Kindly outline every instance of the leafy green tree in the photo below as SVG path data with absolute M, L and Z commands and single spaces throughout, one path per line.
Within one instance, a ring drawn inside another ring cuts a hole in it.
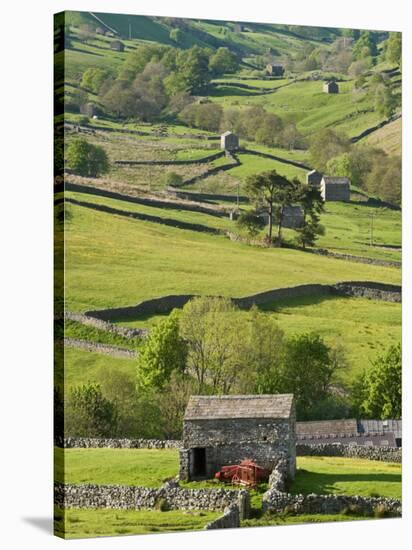
M 257 207 L 263 208 L 267 211 L 269 224 L 267 238 L 269 243 L 272 243 L 273 224 L 273 220 L 276 215 L 278 230 L 277 241 L 280 246 L 281 240 L 281 233 L 283 217 L 283 210 L 285 206 L 290 205 L 293 201 L 294 184 L 284 177 L 278 174 L 275 170 L 259 173 L 258 174 L 249 176 L 246 180 L 244 187 L 244 192 Z
M 91 144 L 84 138 L 77 138 L 70 142 L 66 155 L 69 166 L 75 173 L 84 176 L 97 177 L 105 173 L 109 170 L 109 163 L 107 155 L 105 151 L 102 147 Z
M 125 60 L 122 64 L 119 74 L 119 79 L 122 80 L 130 81 L 134 80 L 137 74 L 142 73 L 144 69 L 149 62 L 159 62 L 167 52 L 169 49 L 162 45 L 151 43 L 147 44 L 139 45 L 136 49 L 127 54 Z
M 103 396 L 100 386 L 93 384 L 87 384 L 75 388 L 70 391 L 66 404 L 65 419 L 65 433 L 66 437 L 114 437 L 117 433 L 117 429 L 118 413 L 115 405 Z
M 184 35 L 184 34 L 181 29 L 177 28 L 175 28 L 171 30 L 169 35 L 170 39 L 178 44 L 179 44 L 183 41 Z
M 373 32 L 369 31 L 362 31 L 360 37 L 355 43 L 353 49 L 353 55 L 355 59 L 361 59 L 367 57 L 376 57 L 378 53 L 377 44 L 377 37 Z
M 209 62 L 209 68 L 214 74 L 216 76 L 222 75 L 226 73 L 232 73 L 237 71 L 239 66 L 237 56 L 233 53 L 226 47 L 222 47 L 217 49 L 215 53 L 210 57 Z
M 174 89 L 175 93 L 186 90 L 193 94 L 201 93 L 208 85 L 211 78 L 211 74 L 208 68 L 210 51 L 208 49 L 197 46 L 193 46 L 192 48 L 179 52 L 176 59 L 176 77 L 181 82 L 179 90 L 175 84 Z
M 81 83 L 81 87 L 91 91 L 98 95 L 104 82 L 111 76 L 109 72 L 103 69 L 90 67 L 83 72 Z
M 246 331 L 241 333 L 243 338 L 239 338 L 240 355 L 242 363 L 236 383 L 236 391 L 240 393 L 252 393 L 265 394 L 278 393 L 282 391 L 282 380 L 284 349 L 284 334 L 277 322 L 272 316 L 259 310 L 255 305 L 248 314 L 247 319 Z
M 385 43 L 385 56 L 388 62 L 401 66 L 402 58 L 402 37 L 401 33 L 397 32 L 391 32 L 388 39 Z
M 307 246 L 314 246 L 315 242 L 319 235 L 324 234 L 324 228 L 320 224 L 320 215 L 324 210 L 324 203 L 319 189 L 307 185 L 303 185 L 297 180 L 295 180 L 297 203 L 301 206 L 303 213 L 303 223 L 302 227 L 297 229 L 298 235 L 298 242 L 304 249 Z
M 367 415 L 372 418 L 389 419 L 399 419 L 402 415 L 402 363 L 401 348 L 398 344 L 397 346 L 391 346 L 384 355 L 379 356 L 373 363 L 369 371 L 365 374 L 363 382 L 364 390 L 362 408 Z
M 168 172 L 165 178 L 165 182 L 166 186 L 170 186 L 177 187 L 181 186 L 183 182 L 183 178 L 181 175 L 174 172 Z
M 185 341 L 182 339 L 179 328 L 178 312 L 175 309 L 167 318 L 159 322 L 152 330 L 139 351 L 137 366 L 137 387 L 139 391 L 163 388 L 170 378 L 172 372 L 184 372 L 186 365 L 187 349 Z
M 240 214 L 237 220 L 237 225 L 242 229 L 246 230 L 250 237 L 256 237 L 265 225 L 264 219 L 257 212 L 253 210 L 248 210 L 240 213 Z
M 312 138 L 310 143 L 309 152 L 312 163 L 316 169 L 322 172 L 325 172 L 327 163 L 330 159 L 350 150 L 350 141 L 346 136 L 329 128 L 325 128 L 316 133 Z
M 196 390 L 200 393 L 209 392 L 221 394 L 227 394 L 235 384 L 239 371 L 239 348 L 238 344 L 241 338 L 242 325 L 237 314 L 237 309 L 229 299 L 216 297 L 198 297 L 192 299 L 184 306 L 180 321 L 181 334 L 187 344 L 188 354 L 188 372 L 196 380 Z
M 366 178 L 365 186 L 369 193 L 377 196 L 383 200 L 397 205 L 401 205 L 402 191 L 402 165 L 401 158 L 397 156 L 388 157 L 387 155 L 383 155 L 374 162 L 371 169 Z
M 289 393 L 294 393 L 297 405 L 297 414 L 300 419 L 305 419 L 312 408 L 321 400 L 328 396 L 333 376 L 340 365 L 332 359 L 329 348 L 318 334 L 312 332 L 293 336 L 286 340 L 285 346 L 282 381 L 282 391 Z
M 396 111 L 399 106 L 401 96 L 394 93 L 389 85 L 381 85 L 376 88 L 375 94 L 375 110 L 382 116 L 386 118 L 390 118 Z

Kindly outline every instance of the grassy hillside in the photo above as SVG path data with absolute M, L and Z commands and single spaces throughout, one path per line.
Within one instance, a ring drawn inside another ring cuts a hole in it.
M 398 269 L 346 262 L 287 249 L 256 248 L 237 242 L 232 242 L 224 237 L 213 236 L 129 219 L 70 205 L 68 209 L 71 220 L 67 223 L 66 244 L 66 293 L 68 309 L 75 311 L 132 304 L 154 296 L 177 293 L 192 293 L 233 296 L 240 296 L 268 289 L 312 282 L 323 283 L 345 280 L 369 280 L 400 283 L 400 273 Z
M 401 155 L 402 151 L 402 119 L 397 119 L 374 132 L 361 141 L 361 143 L 365 143 L 381 148 L 387 153 L 393 155 Z

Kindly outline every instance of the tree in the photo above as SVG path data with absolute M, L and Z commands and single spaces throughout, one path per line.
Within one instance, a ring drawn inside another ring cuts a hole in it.
M 298 417 L 304 419 L 309 413 L 311 408 L 328 395 L 333 376 L 339 365 L 331 359 L 330 349 L 318 334 L 312 333 L 307 333 L 290 337 L 285 344 L 282 380 L 282 392 L 293 393 L 296 400 Z
M 181 175 L 174 172 L 168 172 L 165 178 L 165 182 L 166 186 L 178 187 L 182 185 L 183 181 L 183 177 Z
M 242 337 L 241 333 L 242 327 L 236 314 L 237 310 L 229 298 L 209 297 L 199 297 L 191 299 L 184 307 L 180 321 L 181 333 L 187 344 L 188 354 L 188 372 L 195 378 L 197 393 L 209 392 L 223 394 L 228 393 L 233 386 L 239 373 L 239 343 Z
M 215 76 L 219 76 L 225 73 L 231 73 L 236 72 L 239 66 L 237 56 L 233 53 L 226 47 L 219 47 L 216 51 L 209 59 L 209 69 L 213 72 Z
M 399 105 L 401 96 L 394 93 L 389 85 L 384 85 L 382 84 L 377 87 L 375 91 L 375 110 L 382 116 L 386 118 L 390 118 L 396 111 Z
M 111 76 L 109 72 L 105 70 L 98 68 L 94 68 L 90 67 L 83 72 L 81 83 L 81 87 L 91 91 L 95 94 L 99 94 L 99 93 L 104 82 Z
M 363 379 L 364 397 L 362 404 L 362 408 L 367 415 L 372 418 L 389 419 L 399 419 L 402 415 L 402 365 L 401 349 L 400 344 L 395 346 L 391 346 L 384 355 L 379 356 L 373 363 L 369 371 L 365 374 Z
M 102 147 L 91 144 L 84 138 L 77 138 L 69 144 L 67 151 L 67 160 L 70 168 L 76 173 L 83 176 L 97 177 L 105 173 L 109 170 L 109 163 L 107 155 L 105 151 Z
M 134 377 L 128 373 L 119 370 L 113 367 L 106 366 L 99 369 L 97 377 L 103 396 L 111 402 L 116 408 L 118 414 L 117 421 L 117 433 L 119 437 L 139 437 L 139 426 L 141 419 L 136 416 L 136 409 L 137 397 Z
M 327 173 L 339 176 L 344 176 L 348 177 L 353 185 L 361 187 L 365 187 L 366 178 L 376 163 L 379 163 L 382 158 L 387 156 L 383 150 L 365 145 L 354 147 L 348 152 L 342 154 L 329 160 L 326 167 Z
M 246 230 L 250 237 L 256 237 L 263 228 L 265 224 L 264 219 L 256 211 L 252 210 L 248 210 L 240 213 L 239 217 L 237 221 L 237 225 L 242 229 Z
M 247 177 L 244 187 L 245 194 L 255 203 L 257 207 L 264 207 L 268 214 L 269 221 L 267 238 L 269 243 L 272 243 L 273 223 L 274 216 L 276 216 L 278 227 L 278 234 L 277 239 L 279 246 L 281 241 L 281 233 L 283 217 L 283 210 L 285 206 L 290 205 L 293 200 L 294 185 L 284 177 L 278 174 L 276 170 L 272 170 Z
M 91 384 L 87 384 L 75 388 L 70 391 L 66 406 L 65 423 L 65 437 L 114 437 L 117 432 L 117 424 L 118 416 L 116 406 L 110 401 L 103 396 L 99 385 Z
M 319 235 L 324 234 L 324 228 L 320 224 L 320 215 L 324 209 L 324 203 L 319 189 L 307 185 L 303 185 L 297 180 L 295 180 L 297 202 L 301 206 L 303 213 L 303 223 L 302 227 L 297 229 L 298 235 L 298 242 L 304 249 L 307 246 L 314 246 L 316 240 Z
M 397 32 L 390 32 L 388 40 L 385 43 L 385 58 L 391 63 L 401 66 L 402 58 L 402 38 L 401 33 Z
M 184 34 L 181 29 L 177 28 L 175 28 L 171 30 L 169 35 L 170 39 L 178 44 L 182 42 L 184 37 Z
M 119 80 L 133 81 L 135 79 L 137 74 L 142 73 L 144 69 L 149 62 L 158 62 L 167 54 L 168 50 L 165 46 L 158 44 L 143 44 L 145 45 L 140 45 L 134 50 L 127 54 L 125 61 L 122 64 L 119 74 Z
M 248 314 L 246 331 L 241 341 L 239 342 L 243 364 L 236 382 L 236 390 L 241 393 L 250 393 L 267 394 L 278 393 L 282 391 L 282 375 L 284 351 L 284 334 L 277 322 L 273 317 L 253 306 Z
M 337 132 L 329 128 L 325 128 L 316 133 L 313 137 L 310 143 L 309 152 L 312 163 L 316 169 L 322 172 L 325 172 L 327 163 L 330 159 L 350 150 L 350 140 L 343 134 Z
M 379 160 L 376 160 L 366 178 L 365 186 L 369 193 L 376 195 L 382 199 L 396 205 L 401 205 L 402 185 L 402 167 L 401 158 L 397 156 L 388 157 L 387 155 L 382 155 Z
M 149 335 L 140 349 L 137 362 L 137 387 L 139 391 L 143 391 L 155 389 L 158 390 L 163 388 L 169 380 L 173 371 L 183 373 L 186 367 L 187 347 L 180 333 L 179 326 L 178 313 L 175 309 L 168 317 L 154 326 Z
M 198 46 L 194 46 L 188 50 L 182 51 L 177 55 L 177 72 L 186 83 L 185 89 L 193 93 L 201 93 L 210 82 L 211 75 L 209 71 L 209 62 L 210 50 Z
M 378 53 L 377 44 L 377 39 L 376 34 L 370 31 L 362 31 L 359 38 L 355 43 L 353 49 L 353 55 L 355 59 L 361 59 L 367 57 L 376 57 Z

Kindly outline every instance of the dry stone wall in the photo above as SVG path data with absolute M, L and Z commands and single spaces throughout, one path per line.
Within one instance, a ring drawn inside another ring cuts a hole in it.
M 298 442 L 296 445 L 296 452 L 297 456 L 327 456 L 336 457 L 359 458 L 387 462 L 402 463 L 402 449 L 393 447 L 384 447 L 356 445 L 347 445 L 339 443 L 323 443 L 306 445 Z
M 70 437 L 66 438 L 61 438 L 56 441 L 56 445 L 63 448 L 116 448 L 139 449 L 143 448 L 148 449 L 179 449 L 183 443 L 179 440 L 168 440 L 146 439 L 133 439 L 97 438 Z
M 243 515 L 249 512 L 249 492 L 244 490 L 208 489 L 186 489 L 174 484 L 166 484 L 160 488 L 151 488 L 136 486 L 83 484 L 85 485 L 55 483 L 54 490 L 54 501 L 55 505 L 66 508 L 133 509 L 155 509 L 161 504 L 168 510 L 195 510 L 222 511 L 229 507 L 236 507 L 238 518 L 244 519 Z
M 148 332 L 146 329 L 138 329 L 123 327 L 95 317 L 88 316 L 87 314 L 77 313 L 66 311 L 64 314 L 64 319 L 70 320 L 81 323 L 86 326 L 90 326 L 94 328 L 108 332 L 115 333 L 129 339 L 146 336 Z
M 133 358 L 137 357 L 137 351 L 131 350 L 117 346 L 109 345 L 91 341 L 71 338 L 64 337 L 64 346 L 74 348 L 81 349 L 92 352 L 100 353 L 117 357 Z
M 291 287 L 274 289 L 240 298 L 232 298 L 232 302 L 240 308 L 248 308 L 254 305 L 262 305 L 280 300 L 310 296 L 334 295 L 362 297 L 393 302 L 401 302 L 401 287 L 396 285 L 384 284 L 372 282 L 352 282 L 348 281 L 333 285 L 321 284 L 308 284 Z M 102 310 L 93 310 L 86 312 L 86 316 L 107 321 L 122 318 L 132 318 L 144 314 L 170 313 L 175 308 L 182 308 L 188 301 L 196 296 L 192 294 L 182 294 L 159 297 L 144 301 L 136 305 Z

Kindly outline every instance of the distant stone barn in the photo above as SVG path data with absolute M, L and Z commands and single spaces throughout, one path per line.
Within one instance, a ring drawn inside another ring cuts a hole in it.
M 284 458 L 288 461 L 290 478 L 294 478 L 296 467 L 295 436 L 295 407 L 293 395 L 289 394 L 272 395 L 202 396 L 191 396 L 184 415 L 183 435 L 183 447 L 180 451 L 180 480 L 197 480 L 211 478 L 224 465 L 236 464 L 243 459 L 250 459 L 256 461 L 262 467 L 272 470 L 280 458 Z
M 110 43 L 110 48 L 115 51 L 122 52 L 124 51 L 125 47 L 123 43 L 119 40 L 115 40 Z
M 345 177 L 329 176 L 323 176 L 320 188 L 322 197 L 325 202 L 330 201 L 335 201 L 350 202 L 350 182 L 349 178 Z
M 294 229 L 302 227 L 304 224 L 304 216 L 303 211 L 301 207 L 296 205 L 287 205 L 283 208 L 282 219 L 282 227 L 287 228 Z M 260 216 L 264 221 L 267 226 L 269 223 L 269 215 L 267 210 L 260 212 Z
M 319 188 L 322 180 L 323 174 L 321 173 L 316 170 L 312 170 L 306 174 L 306 183 L 311 186 L 314 187 Z
M 239 147 L 239 141 L 238 136 L 231 132 L 232 131 L 227 131 L 221 135 L 221 149 L 225 150 L 226 151 L 234 151 L 238 149 Z
M 272 63 L 266 65 L 266 72 L 271 76 L 283 76 L 285 71 L 283 65 L 277 64 L 272 64 Z
M 329 82 L 325 82 L 323 86 L 323 91 L 324 93 L 333 94 L 338 94 L 339 92 L 339 88 L 338 84 L 334 81 L 327 81 Z

